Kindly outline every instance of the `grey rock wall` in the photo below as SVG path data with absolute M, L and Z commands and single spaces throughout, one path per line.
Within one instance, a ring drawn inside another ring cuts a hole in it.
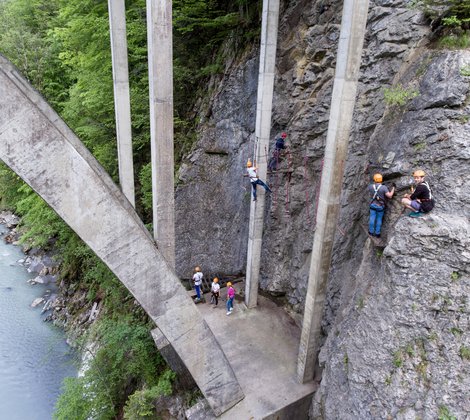
M 470 78 L 461 75 L 461 68 L 470 63 L 470 52 L 436 50 L 429 41 L 430 29 L 422 14 L 401 0 L 373 0 L 370 7 L 365 49 L 343 187 L 342 204 L 336 237 L 323 324 L 325 339 L 320 356 L 323 378 L 311 409 L 312 418 L 341 419 L 414 418 L 431 419 L 447 412 L 459 419 L 470 417 L 470 363 L 465 349 L 470 349 L 469 318 L 469 220 L 467 186 L 470 149 Z M 285 303 L 297 321 L 302 313 L 315 223 L 315 212 L 327 126 L 342 1 L 284 1 L 281 13 L 273 115 L 272 137 L 284 130 L 289 134 L 292 174 L 267 177 L 275 192 L 267 203 L 261 270 L 261 288 L 275 295 L 285 295 Z M 194 265 L 201 264 L 206 272 L 244 272 L 249 214 L 249 182 L 242 175 L 253 145 L 257 72 L 256 50 L 229 65 L 223 78 L 214 84 L 216 91 L 200 129 L 200 140 L 181 170 L 181 182 L 177 192 L 177 270 L 188 277 Z M 374 247 L 362 228 L 367 225 L 369 200 L 364 191 L 374 172 L 383 172 L 386 182 L 397 182 L 399 192 L 387 211 L 383 233 L 388 245 L 384 250 Z M 428 174 L 438 204 L 430 215 L 416 220 L 407 217 L 398 201 L 412 183 L 411 172 L 422 167 Z M 398 85 L 418 95 L 403 106 L 386 105 L 383 89 Z M 384 163 L 390 152 L 395 157 L 389 166 Z

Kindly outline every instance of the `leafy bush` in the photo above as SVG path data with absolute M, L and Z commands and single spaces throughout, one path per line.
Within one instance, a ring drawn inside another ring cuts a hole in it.
M 104 319 L 96 325 L 89 338 L 97 343 L 97 351 L 85 349 L 91 356 L 87 369 L 83 377 L 67 379 L 56 405 L 55 418 L 59 420 L 72 418 L 85 420 L 92 414 L 92 418 L 107 419 L 112 419 L 116 417 L 119 411 L 126 403 L 129 393 L 140 387 L 147 387 L 160 395 L 168 395 L 172 393 L 171 382 L 175 375 L 166 369 L 162 358 L 157 350 L 149 332 L 149 326 L 141 325 L 129 316 L 125 317 L 121 316 L 118 320 Z M 72 409 L 76 409 L 76 413 L 73 417 L 68 416 Z
M 175 373 L 167 369 L 160 377 L 157 385 L 148 389 L 146 388 L 137 391 L 132 394 L 127 401 L 126 405 L 124 408 L 124 419 L 129 420 L 136 420 L 148 418 L 152 419 L 156 418 L 156 407 L 155 402 L 158 397 L 171 395 L 172 391 L 172 382 L 175 377 Z
M 411 89 L 405 89 L 401 84 L 384 89 L 384 95 L 385 101 L 388 105 L 392 106 L 396 105 L 399 106 L 403 106 L 410 100 L 414 98 L 419 94 L 417 90 Z

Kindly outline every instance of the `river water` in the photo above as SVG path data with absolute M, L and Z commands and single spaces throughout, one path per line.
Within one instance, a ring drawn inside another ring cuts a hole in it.
M 49 286 L 39 284 L 32 286 L 26 281 L 34 276 L 23 266 L 16 262 L 24 257 L 20 247 L 7 244 L 0 236 L 0 420 L 50 420 L 59 394 L 63 378 L 67 376 L 76 376 L 77 371 L 72 361 L 71 350 L 65 341 L 64 333 L 50 324 L 42 321 L 45 314 L 41 315 L 42 304 L 32 309 L 30 305 L 34 299 L 42 296 Z M 0 232 L 6 232 L 4 225 L 0 225 Z

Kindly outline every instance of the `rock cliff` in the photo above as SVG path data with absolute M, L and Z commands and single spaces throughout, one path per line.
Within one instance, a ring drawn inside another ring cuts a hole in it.
M 420 11 L 401 0 L 371 0 L 366 41 L 343 188 L 342 203 L 334 249 L 323 325 L 326 339 L 319 357 L 324 375 L 310 412 L 313 418 L 404 418 L 434 418 L 447 413 L 461 419 L 470 416 L 470 307 L 469 198 L 465 193 L 470 153 L 470 78 L 461 70 L 470 64 L 470 51 L 441 50 L 434 47 L 428 22 Z M 328 120 L 342 1 L 301 0 L 282 3 L 272 129 L 272 137 L 286 130 L 291 154 L 280 163 L 293 172 L 268 175 L 274 193 L 267 201 L 261 270 L 261 288 L 276 295 L 285 295 L 285 303 L 298 321 L 303 308 L 315 221 L 315 212 Z M 214 94 L 208 107 L 202 112 L 198 143 L 181 167 L 177 192 L 177 268 L 181 276 L 188 277 L 194 265 L 202 265 L 207 272 L 234 274 L 245 270 L 250 196 L 249 181 L 241 175 L 253 148 L 258 62 L 256 49 L 229 61 L 223 76 L 211 82 Z M 386 214 L 384 247 L 377 248 L 363 230 L 368 218 L 368 200 L 365 189 L 375 171 L 383 172 L 385 183 L 394 181 L 399 189 Z M 409 219 L 398 201 L 411 183 L 411 172 L 418 167 L 427 172 L 437 203 L 433 212 L 419 219 Z M 396 96 L 403 91 L 408 98 L 402 105 L 384 101 L 384 89 L 394 87 Z

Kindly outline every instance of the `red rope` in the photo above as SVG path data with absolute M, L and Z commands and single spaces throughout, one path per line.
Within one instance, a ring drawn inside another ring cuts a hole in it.
M 307 216 L 308 225 L 310 228 L 311 224 L 311 221 L 309 207 L 308 185 L 307 178 L 307 162 L 308 158 L 305 154 L 304 161 L 304 183 L 305 197 L 305 201 Z
M 292 162 L 290 150 L 288 148 L 287 153 L 287 169 L 286 188 L 286 194 L 285 211 L 287 217 L 289 214 L 289 188 L 291 175 L 290 170 L 292 166 Z

